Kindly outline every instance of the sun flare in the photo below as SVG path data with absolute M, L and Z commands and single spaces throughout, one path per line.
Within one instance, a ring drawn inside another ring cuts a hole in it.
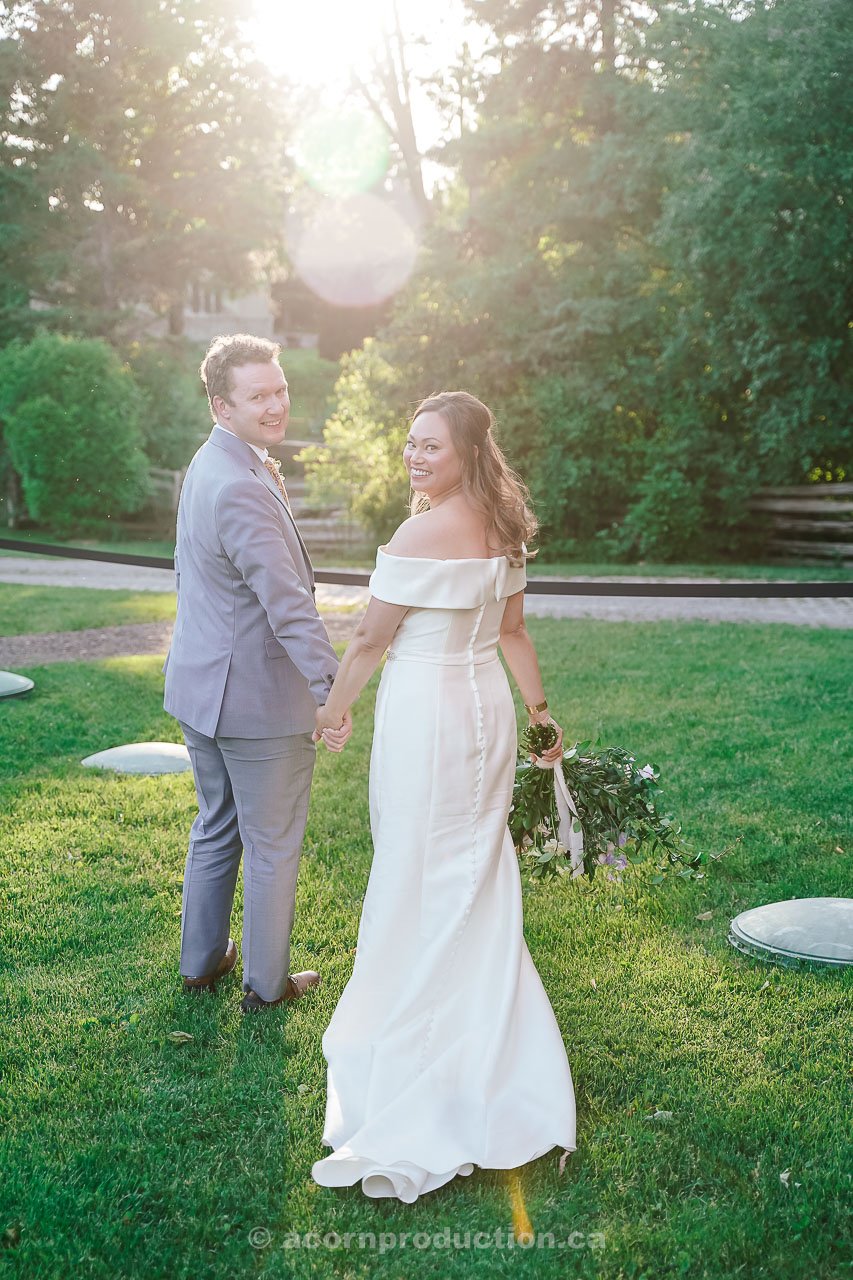
M 317 5 L 307 5 L 301 0 L 254 0 L 249 34 L 260 56 L 276 71 L 299 83 L 320 86 L 328 90 L 346 88 L 353 72 L 361 72 L 370 61 L 372 51 L 381 40 L 383 27 L 392 14 L 391 0 L 364 0 L 357 6 L 350 0 L 323 0 Z
M 289 0 L 255 0 L 244 31 L 260 58 L 298 92 L 302 87 L 313 90 L 297 111 L 289 133 L 287 153 L 305 183 L 288 216 L 285 234 L 289 257 L 296 274 L 322 299 L 342 308 L 372 306 L 395 294 L 409 277 L 416 261 L 423 216 L 399 179 L 385 181 L 393 166 L 395 132 L 383 99 L 381 64 L 387 74 L 388 54 L 382 43 L 387 35 L 393 46 L 396 22 L 402 30 L 415 133 L 423 152 L 441 135 L 441 118 L 419 83 L 454 62 L 467 30 L 462 0 L 438 0 L 427 10 L 416 0 L 363 0 L 357 7 L 352 0 L 322 0 L 315 8 Z M 352 93 L 359 80 L 369 89 Z

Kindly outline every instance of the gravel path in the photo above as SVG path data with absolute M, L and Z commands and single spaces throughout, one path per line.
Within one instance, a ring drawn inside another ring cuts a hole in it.
M 786 597 L 774 599 L 748 598 L 739 599 L 583 596 L 527 596 L 524 609 L 529 616 L 630 621 L 690 620 L 694 621 L 780 623 L 837 629 L 853 628 L 853 597 L 814 598 Z M 172 571 L 92 562 L 12 555 L 0 557 L 0 581 L 35 586 L 75 586 L 161 592 L 170 592 L 175 588 Z M 321 610 L 331 611 L 367 605 L 367 588 L 317 584 L 317 603 Z M 637 582 L 654 580 L 614 577 L 613 581 Z M 697 577 L 689 581 L 712 582 L 717 580 Z
M 0 669 L 12 670 L 68 661 L 83 661 L 114 657 L 145 655 L 166 655 L 171 639 L 173 624 L 168 622 L 154 622 L 66 632 L 42 633 L 10 637 L 0 637 Z M 347 642 L 357 622 L 357 614 L 325 614 L 324 621 L 331 641 Z
M 80 560 L 68 560 L 52 557 L 34 557 L 11 554 L 0 557 L 0 582 L 32 586 L 58 586 L 121 589 L 166 593 L 174 591 L 175 579 L 173 571 Z

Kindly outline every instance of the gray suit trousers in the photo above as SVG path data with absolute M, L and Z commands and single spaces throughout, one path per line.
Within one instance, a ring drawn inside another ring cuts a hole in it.
M 298 867 L 306 822 L 316 749 L 308 732 L 273 738 L 208 737 L 181 722 L 194 774 L 199 810 L 191 829 L 183 889 L 180 968 L 182 975 L 196 977 L 214 972 L 227 947 L 231 910 L 242 852 L 244 856 L 244 911 L 242 941 L 243 990 L 254 990 L 263 1000 L 274 1001 L 283 994 L 289 970 L 289 953 Z

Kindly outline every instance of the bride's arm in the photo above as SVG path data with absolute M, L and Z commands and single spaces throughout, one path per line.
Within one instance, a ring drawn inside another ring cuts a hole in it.
M 504 657 L 526 705 L 535 706 L 545 701 L 545 694 L 536 651 L 524 621 L 523 606 L 523 592 L 518 592 L 508 598 L 503 618 L 499 642 Z M 530 723 L 553 723 L 558 733 L 558 740 L 554 747 L 542 753 L 542 759 L 552 763 L 562 756 L 562 731 L 546 710 L 529 716 Z
M 345 714 L 361 692 L 376 669 L 407 611 L 407 606 L 390 604 L 372 597 L 367 609 L 351 639 L 338 669 L 327 702 L 318 709 L 316 737 L 326 728 L 337 729 L 341 726 Z
M 371 596 L 368 607 L 349 644 L 339 667 L 328 699 L 324 707 L 318 708 L 315 740 L 327 729 L 338 730 L 343 717 L 375 671 L 409 607 L 390 603 Z M 398 528 L 385 549 L 397 557 L 431 556 L 437 554 L 435 539 L 435 521 L 420 515 L 406 520 Z M 324 740 L 329 749 L 338 750 L 337 746 L 327 736 Z

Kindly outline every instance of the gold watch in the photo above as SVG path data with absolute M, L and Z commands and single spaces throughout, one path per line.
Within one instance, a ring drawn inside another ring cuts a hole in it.
M 529 716 L 536 715 L 548 709 L 548 705 L 547 700 L 543 700 L 543 701 L 535 705 L 524 704 L 525 709 Z

